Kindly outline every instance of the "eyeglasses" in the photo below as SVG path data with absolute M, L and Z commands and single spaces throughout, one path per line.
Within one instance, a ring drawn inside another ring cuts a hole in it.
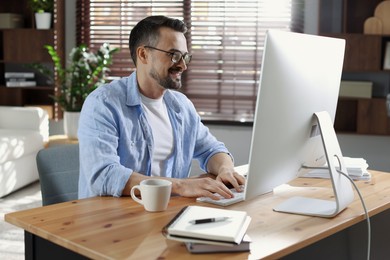
M 192 55 L 188 53 L 186 53 L 182 54 L 181 52 L 177 50 L 173 51 L 167 51 L 159 49 L 154 47 L 149 46 L 145 46 L 143 47 L 148 48 L 163 52 L 164 52 L 170 55 L 171 57 L 171 61 L 174 63 L 179 63 L 182 58 L 187 66 L 190 62 L 192 58 Z

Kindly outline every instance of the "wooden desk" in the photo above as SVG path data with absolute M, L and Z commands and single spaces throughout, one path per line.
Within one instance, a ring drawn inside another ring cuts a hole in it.
M 166 212 L 148 213 L 138 204 L 128 197 L 117 198 L 109 197 L 99 197 L 80 200 L 6 214 L 4 220 L 26 230 L 26 260 L 30 254 L 39 255 L 37 243 L 41 241 L 50 241 L 60 246 L 59 248 L 73 251 L 90 258 L 97 259 L 183 259 L 195 258 L 204 259 L 210 258 L 227 259 L 274 259 L 282 257 L 308 246 L 364 220 L 364 212 L 360 201 L 357 195 L 351 205 L 337 216 L 330 219 L 273 212 L 272 207 L 293 195 L 309 196 L 324 199 L 332 196 L 328 180 L 314 179 L 296 179 L 288 185 L 283 185 L 277 188 L 273 194 L 268 194 L 228 207 L 229 209 L 246 210 L 252 218 L 248 233 L 252 240 L 251 253 L 240 253 L 209 255 L 196 255 L 188 253 L 183 244 L 165 239 L 161 233 L 162 227 L 170 221 L 183 206 L 194 204 L 214 207 L 210 204 L 196 203 L 194 199 L 178 197 L 173 197 Z M 362 181 L 357 182 L 359 188 L 363 195 L 371 217 L 390 208 L 390 174 L 372 171 L 372 180 L 368 182 Z M 366 232 L 358 239 L 366 241 Z M 47 256 L 49 250 L 46 246 L 42 249 Z M 363 255 L 366 249 L 363 242 Z M 51 251 L 50 257 L 55 258 Z

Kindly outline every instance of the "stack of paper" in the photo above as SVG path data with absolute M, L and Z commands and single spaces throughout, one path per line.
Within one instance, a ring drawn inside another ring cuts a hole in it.
M 190 252 L 201 251 L 209 252 L 213 251 L 218 252 L 226 251 L 227 252 L 249 250 L 249 242 L 244 238 L 251 219 L 245 211 L 240 211 L 200 206 L 187 206 L 182 209 L 162 230 L 163 235 L 170 239 L 185 242 Z M 194 249 L 196 246 L 199 250 Z
M 371 176 L 369 172 L 367 170 L 369 165 L 367 163 L 365 159 L 361 158 L 357 158 L 343 157 L 344 158 L 344 162 L 347 169 L 348 174 L 352 179 L 357 180 L 370 180 Z M 329 178 L 329 171 L 326 164 L 325 164 L 324 168 L 318 169 L 314 169 L 305 174 L 303 177 L 320 178 Z M 337 169 L 339 169 L 338 166 Z

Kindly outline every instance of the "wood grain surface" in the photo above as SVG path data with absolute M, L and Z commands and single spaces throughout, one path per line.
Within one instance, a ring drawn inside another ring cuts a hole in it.
M 116 198 L 112 197 L 95 197 L 6 214 L 5 220 L 29 232 L 88 257 L 98 259 L 215 259 L 216 255 L 197 255 L 188 253 L 183 243 L 167 240 L 161 233 L 162 228 L 186 205 L 199 205 L 213 207 L 219 207 L 208 204 L 198 203 L 192 198 L 172 197 L 167 210 L 163 212 L 151 213 L 144 210 L 142 206 L 136 203 L 129 197 Z M 298 178 L 288 184 L 280 186 L 272 193 L 266 194 L 252 200 L 239 203 L 225 208 L 237 210 L 245 210 L 253 218 L 247 233 L 252 240 L 250 253 L 238 253 L 218 254 L 218 259 L 276 259 L 293 252 L 364 220 L 364 212 L 360 201 L 357 195 L 351 205 L 337 216 L 329 219 L 325 218 L 305 216 L 274 212 L 272 207 L 290 197 L 298 195 L 324 199 L 332 199 L 333 195 L 329 180 L 320 179 Z M 388 209 L 390 205 L 390 174 L 375 171 L 371 171 L 372 175 L 371 181 L 357 181 L 356 183 L 364 197 L 366 205 L 371 216 Z

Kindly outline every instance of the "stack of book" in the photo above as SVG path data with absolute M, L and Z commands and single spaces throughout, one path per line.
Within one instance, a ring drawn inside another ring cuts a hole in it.
M 217 208 L 198 206 L 187 206 L 182 209 L 162 230 L 163 235 L 168 239 L 184 242 L 189 252 L 194 253 L 203 253 L 236 252 L 249 251 L 250 239 L 246 234 L 251 218 L 246 212 L 240 211 Z
M 37 85 L 35 78 L 35 74 L 32 72 L 5 72 L 5 75 L 6 87 L 32 87 Z

